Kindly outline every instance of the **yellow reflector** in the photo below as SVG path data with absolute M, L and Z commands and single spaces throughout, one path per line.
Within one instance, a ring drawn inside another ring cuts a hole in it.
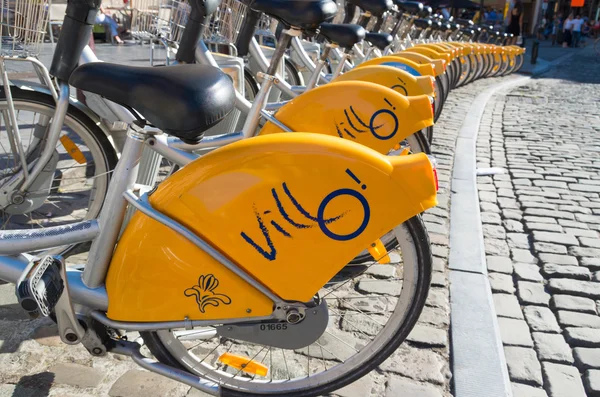
M 63 135 L 60 139 L 63 146 L 69 155 L 76 161 L 80 164 L 86 164 L 86 158 L 74 142 L 67 136 Z
M 376 259 L 379 264 L 386 264 L 391 262 L 390 258 L 387 251 L 385 247 L 380 239 L 374 241 L 368 249 L 369 253 Z
M 227 365 L 242 371 L 248 373 L 261 376 L 266 376 L 268 372 L 268 367 L 261 363 L 255 361 L 247 357 L 234 354 L 230 353 L 224 353 L 219 357 L 219 361 L 226 365 Z

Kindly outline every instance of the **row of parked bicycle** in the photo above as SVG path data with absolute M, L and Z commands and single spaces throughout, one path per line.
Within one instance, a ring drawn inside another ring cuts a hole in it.
M 334 391 L 372 371 L 396 350 L 416 324 L 428 295 L 432 266 L 430 239 L 419 214 L 436 205 L 437 176 L 430 148 L 434 138 L 433 127 L 451 90 L 478 79 L 507 75 L 523 66 L 524 49 L 501 45 L 507 36 L 467 21 L 445 21 L 420 3 L 379 0 L 346 0 L 344 24 L 331 24 L 339 9 L 333 0 L 253 0 L 247 5 L 234 48 L 248 62 L 244 87 L 257 86 L 252 94 L 234 88 L 235 79 L 218 67 L 219 62 L 201 38 L 220 5 L 219 0 L 190 0 L 190 10 L 181 39 L 167 44 L 176 51 L 176 65 L 160 67 L 136 67 L 100 62 L 87 46 L 98 1 L 70 0 L 50 71 L 34 58 L 1 58 L 2 68 L 5 61 L 32 62 L 41 84 L 12 80 L 0 102 L 4 124 L 0 145 L 4 150 L 0 199 L 4 231 L 0 232 L 0 279 L 15 284 L 19 303 L 33 316 L 49 316 L 57 323 L 61 339 L 68 344 L 82 343 L 92 355 L 125 354 L 145 368 L 214 395 L 318 396 Z M 262 49 L 254 33 L 263 14 L 278 21 L 276 48 Z M 86 264 L 69 263 L 70 253 L 89 250 Z M 305 70 L 305 85 L 289 84 L 295 69 Z M 85 105 L 70 96 L 72 86 L 85 93 Z M 141 338 L 127 341 L 127 331 L 140 331 Z M 318 44 L 319 56 L 311 57 L 306 50 Z M 289 100 L 281 101 L 272 95 L 277 89 Z M 157 361 L 141 354 L 142 343 Z M 292 59 L 296 68 L 285 67 Z

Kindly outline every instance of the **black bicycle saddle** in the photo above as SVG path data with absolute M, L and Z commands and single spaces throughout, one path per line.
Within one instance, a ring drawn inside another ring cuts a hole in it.
M 402 11 L 412 14 L 416 14 L 423 10 L 424 6 L 423 3 L 414 1 L 408 1 L 394 0 L 394 4 Z
M 253 9 L 264 13 L 275 18 L 281 22 L 287 27 L 295 27 L 307 30 L 314 30 L 321 24 L 332 20 L 337 12 L 337 6 L 335 1 L 329 0 L 252 0 L 248 6 Z
M 378 33 L 370 32 L 365 35 L 365 40 L 377 48 L 382 51 L 389 46 L 393 42 L 393 38 L 390 34 L 384 33 Z
M 350 4 L 354 5 L 364 10 L 370 12 L 374 16 L 379 17 L 383 15 L 387 11 L 391 10 L 393 6 L 392 0 L 345 0 Z
M 72 74 L 69 81 L 70 85 L 85 91 L 97 94 L 112 101 L 132 108 L 144 117 L 148 122 L 167 133 L 190 143 L 198 142 L 205 131 L 219 122 L 233 109 L 235 100 L 235 90 L 230 77 L 216 67 L 196 64 L 161 67 L 137 67 L 99 62 L 80 65 Z
M 366 31 L 362 26 L 354 24 L 338 24 L 324 23 L 319 26 L 319 34 L 331 42 L 337 44 L 341 47 L 349 50 L 356 44 L 362 41 L 365 37 Z

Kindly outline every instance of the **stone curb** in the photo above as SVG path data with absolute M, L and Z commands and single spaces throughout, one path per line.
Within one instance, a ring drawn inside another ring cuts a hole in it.
M 488 88 L 475 98 L 459 132 L 456 148 L 452 180 L 450 227 L 449 279 L 450 283 L 451 327 L 451 353 L 454 393 L 455 397 L 513 397 L 488 278 L 476 180 L 476 141 L 480 123 L 486 104 L 495 92 L 529 80 L 531 77 L 515 76 L 514 78 L 499 85 Z
M 451 326 L 450 331 L 451 337 L 450 350 L 453 378 L 454 397 L 512 397 L 512 391 L 488 278 L 476 177 L 476 144 L 480 123 L 487 103 L 495 93 L 525 82 L 536 76 L 546 72 L 551 68 L 574 55 L 573 52 L 539 66 L 526 76 L 517 76 L 499 85 L 488 88 L 475 98 L 461 126 L 457 140 L 452 180 L 450 227 L 449 279 L 450 283 Z

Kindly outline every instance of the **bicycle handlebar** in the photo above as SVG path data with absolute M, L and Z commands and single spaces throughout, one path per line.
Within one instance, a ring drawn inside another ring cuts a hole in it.
M 70 76 L 74 69 L 78 66 L 80 57 L 84 48 L 88 44 L 97 12 L 101 4 L 101 0 L 68 0 L 65 16 L 49 71 L 49 73 L 62 81 L 68 81 Z

